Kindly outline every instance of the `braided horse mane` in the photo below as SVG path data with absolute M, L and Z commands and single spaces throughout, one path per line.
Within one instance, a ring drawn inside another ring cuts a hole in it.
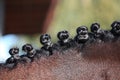
M 42 57 L 38 60 L 33 61 L 35 62 L 24 64 L 18 64 L 18 66 L 14 69 L 10 70 L 6 68 L 0 66 L 0 80 L 119 80 L 120 78 L 120 46 L 119 42 L 115 42 L 115 43 L 96 44 L 90 46 L 85 48 L 85 50 L 81 53 L 82 52 L 78 51 L 78 48 L 72 48 L 68 50 L 61 52 L 55 52 L 52 56 L 46 57 Z

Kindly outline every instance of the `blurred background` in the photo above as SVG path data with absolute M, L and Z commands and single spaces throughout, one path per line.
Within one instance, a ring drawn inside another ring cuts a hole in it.
M 56 42 L 58 40 L 56 36 L 58 31 L 64 30 L 68 30 L 72 38 L 76 35 L 76 32 L 75 31 L 78 26 L 84 25 L 88 27 L 88 29 L 93 22 L 98 22 L 101 24 L 101 28 L 106 29 L 110 29 L 111 27 L 110 28 L 111 23 L 115 20 L 120 20 L 120 9 L 119 11 L 120 5 L 120 0 L 0 0 L 0 62 L 3 62 L 10 56 L 8 52 L 11 47 L 19 47 L 20 49 L 20 54 L 24 53 L 21 50 L 22 45 L 26 43 L 31 43 L 34 47 L 39 49 L 41 46 L 41 44 L 39 42 L 39 38 L 40 34 L 47 33 L 48 33 L 51 35 L 53 43 L 54 42 Z

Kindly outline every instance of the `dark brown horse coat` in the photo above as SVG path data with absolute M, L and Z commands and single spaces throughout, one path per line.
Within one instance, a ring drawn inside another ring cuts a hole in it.
M 0 80 L 120 80 L 120 47 L 119 43 L 115 43 L 109 44 L 105 43 L 107 44 L 100 44 L 94 45 L 88 48 L 85 49 L 83 53 L 78 52 L 77 49 L 71 49 L 65 52 L 64 53 L 64 54 L 59 53 L 55 53 L 55 54 L 49 57 L 42 57 L 38 60 L 35 61 L 30 64 L 31 63 L 25 64 L 19 64 L 16 68 L 11 70 L 1 67 L 0 70 Z

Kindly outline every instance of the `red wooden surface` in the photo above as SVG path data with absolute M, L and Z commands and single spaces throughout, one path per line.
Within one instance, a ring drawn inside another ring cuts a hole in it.
M 44 22 L 46 18 L 46 16 L 48 13 L 50 7 L 53 0 L 6 0 L 5 3 L 5 23 L 4 34 L 27 34 L 40 33 L 44 32 L 45 30 L 43 31 L 43 29 L 46 29 L 47 27 L 46 25 L 46 28 L 43 28 L 43 24 L 46 22 Z

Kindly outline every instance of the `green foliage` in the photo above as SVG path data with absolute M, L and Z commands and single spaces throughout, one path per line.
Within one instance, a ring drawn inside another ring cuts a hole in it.
M 90 25 L 94 22 L 98 22 L 100 23 L 102 28 L 105 29 L 110 29 L 110 27 L 111 23 L 115 20 L 119 20 L 120 14 L 119 7 L 120 9 L 120 0 L 59 0 L 58 4 L 55 10 L 55 13 L 54 18 L 52 22 L 48 31 L 48 33 L 50 33 L 52 37 L 52 38 L 56 39 L 56 35 L 58 31 L 63 30 L 68 30 L 72 36 L 73 37 L 76 33 L 75 31 L 78 26 L 85 25 L 88 27 L 90 27 Z

